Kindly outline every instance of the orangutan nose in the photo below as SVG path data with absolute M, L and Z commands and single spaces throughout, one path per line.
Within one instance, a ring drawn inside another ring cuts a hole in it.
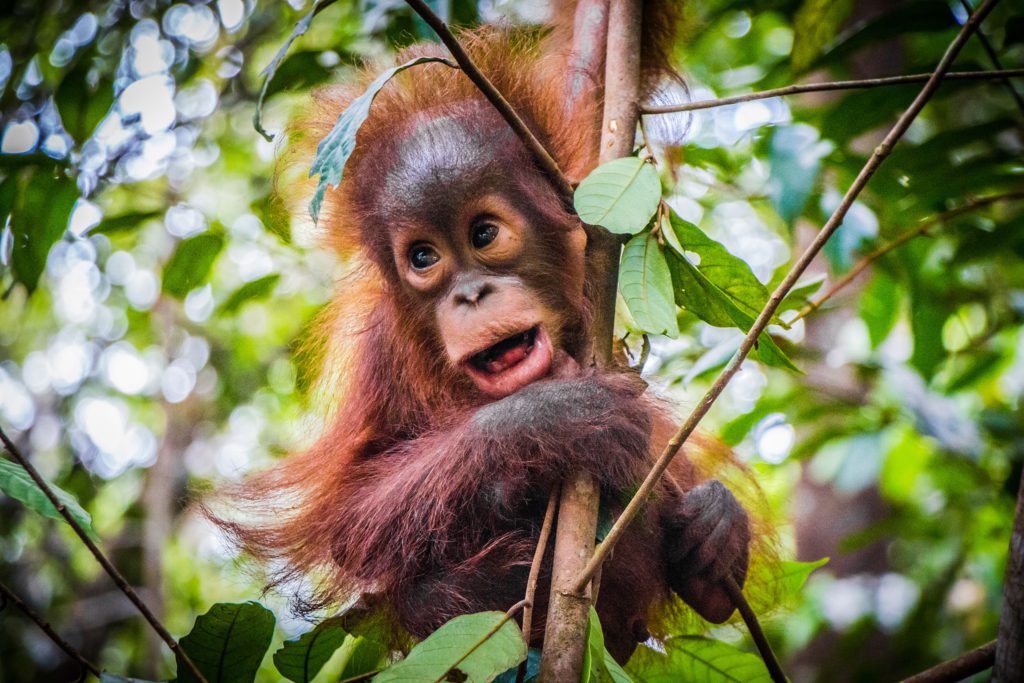
M 483 278 L 472 278 L 459 282 L 454 286 L 452 294 L 454 301 L 457 305 L 476 305 L 484 298 L 495 291 L 494 284 Z

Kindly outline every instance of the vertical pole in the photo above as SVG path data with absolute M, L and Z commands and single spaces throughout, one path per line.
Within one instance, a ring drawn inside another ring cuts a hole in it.
M 1024 681 L 1024 474 L 1022 477 L 1017 499 L 1014 525 L 1010 541 L 1009 555 L 1004 583 L 1004 600 L 1000 616 L 993 675 L 993 680 L 1005 683 Z
M 578 682 L 581 677 L 591 590 L 581 594 L 575 591 L 573 584 L 593 553 L 596 533 L 599 492 L 595 479 L 587 473 L 579 472 L 570 476 L 562 486 L 556 535 L 550 599 L 540 677 L 546 683 Z M 599 159 L 603 163 L 632 153 L 639 110 L 640 31 L 642 19 L 642 0 L 609 0 L 608 31 L 605 65 L 604 103 Z M 587 249 L 588 275 L 595 283 L 595 318 L 591 335 L 592 351 L 586 355 L 600 368 L 613 365 L 612 343 L 619 260 L 622 243 L 613 235 L 602 233 L 591 240 Z

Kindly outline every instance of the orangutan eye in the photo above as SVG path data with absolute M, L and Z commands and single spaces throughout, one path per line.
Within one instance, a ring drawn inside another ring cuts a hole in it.
M 440 260 L 440 256 L 434 248 L 425 244 L 419 244 L 412 247 L 409 252 L 409 262 L 413 269 L 418 270 L 424 270 L 429 268 L 435 264 Z
M 471 240 L 474 247 L 478 249 L 484 248 L 493 242 L 497 238 L 499 230 L 498 226 L 492 223 L 482 223 L 477 225 L 472 229 Z

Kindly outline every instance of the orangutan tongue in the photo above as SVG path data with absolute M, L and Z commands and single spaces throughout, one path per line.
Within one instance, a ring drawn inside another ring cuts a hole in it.
M 493 374 L 501 372 L 515 365 L 523 360 L 529 354 L 529 349 L 526 343 L 522 343 L 502 351 L 497 357 L 489 360 L 486 364 L 487 371 Z

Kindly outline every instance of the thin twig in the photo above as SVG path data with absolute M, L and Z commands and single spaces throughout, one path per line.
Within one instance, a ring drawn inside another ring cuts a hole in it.
M 553 157 L 533 133 L 511 105 L 474 63 L 459 43 L 443 20 L 432 11 L 423 0 L 406 0 L 407 4 L 432 28 L 450 52 L 463 71 L 498 111 L 525 145 L 541 168 L 548 176 L 569 206 L 572 206 L 573 188 Z
M 657 115 L 708 109 L 746 102 L 805 93 L 871 88 L 875 87 L 927 82 L 932 74 L 927 73 L 866 79 L 792 85 L 768 90 L 720 98 L 677 104 L 644 107 L 641 112 L 645 115 Z M 1006 70 L 993 70 L 950 72 L 943 77 L 950 80 L 1005 80 L 1011 78 L 1024 77 L 1024 69 L 1008 69 Z
M 723 583 L 733 603 L 737 607 L 760 654 L 767 668 L 772 679 L 776 683 L 787 683 L 788 679 L 783 671 L 779 662 L 766 637 L 754 612 L 745 598 L 739 585 L 732 577 L 728 575 Z
M 0 583 L 0 594 L 6 601 L 13 605 L 40 628 L 55 644 L 84 669 L 98 678 L 101 674 L 100 668 L 86 658 L 56 632 L 45 620 L 4 584 Z
M 875 261 L 916 237 L 927 234 L 932 228 L 959 216 L 1001 201 L 1017 199 L 1024 199 L 1024 191 L 1015 191 L 967 201 L 964 205 L 929 218 L 916 227 L 901 234 L 892 240 L 880 246 L 863 257 L 845 274 L 828 288 L 811 299 L 788 324 L 794 323 L 820 308 L 825 302 L 854 280 Z
M 1002 63 L 993 45 L 980 26 L 977 30 L 977 37 L 988 55 L 994 67 L 1000 71 L 1004 70 Z M 1024 114 L 1024 99 L 1014 86 L 1010 79 L 1005 77 L 1001 79 L 1004 85 L 1009 92 L 1016 103 L 1023 116 Z M 973 9 L 968 0 L 961 0 L 961 4 L 969 14 Z
M 59 499 L 46 481 L 9 438 L 0 427 L 0 440 L 13 459 L 24 468 L 102 567 L 120 591 L 124 594 L 172 651 L 201 683 L 207 683 L 205 678 L 174 638 L 152 612 L 109 559 L 97 545 Z
M 997 641 L 993 640 L 977 648 L 967 652 L 955 658 L 941 663 L 924 671 L 903 679 L 903 683 L 953 683 L 991 668 L 994 662 Z
M 525 597 L 526 605 L 523 611 L 522 624 L 522 632 L 528 649 L 531 636 L 536 590 L 540 572 L 553 523 L 559 495 L 559 487 L 553 487 L 550 494 L 545 514 L 532 561 L 527 583 Z M 524 660 L 520 665 L 517 674 L 516 683 L 524 683 L 528 660 Z
M 735 355 L 666 446 L 653 467 L 584 570 L 577 579 L 576 590 L 581 591 L 638 514 L 672 460 L 734 376 L 771 320 L 783 299 L 841 224 L 854 201 L 933 94 L 965 42 L 981 20 L 992 10 L 999 0 L 986 0 L 963 26 L 948 48 L 928 82 L 878 146 L 848 190 L 837 208 L 811 244 L 799 258 L 773 293 L 741 344 Z

